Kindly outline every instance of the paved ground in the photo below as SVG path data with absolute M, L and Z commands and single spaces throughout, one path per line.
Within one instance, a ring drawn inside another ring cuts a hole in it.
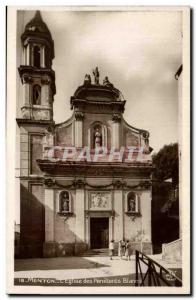
M 85 257 L 81 257 L 59 257 L 53 258 L 19 259 L 15 259 L 15 284 L 29 284 L 29 278 L 34 280 L 30 280 L 30 284 L 35 285 L 41 285 L 44 283 L 36 279 L 51 279 L 55 281 L 52 285 L 57 285 L 61 284 L 66 285 L 81 285 L 80 279 L 82 281 L 82 285 L 96 285 L 101 283 L 101 285 L 121 285 L 135 285 L 135 256 L 132 256 L 130 262 L 115 256 L 111 261 L 109 256 L 93 256 Z M 153 255 L 150 257 L 162 265 L 163 263 L 160 255 Z M 164 266 L 170 270 L 180 267 L 174 264 L 165 265 Z M 143 275 L 146 271 L 146 267 L 143 263 L 141 266 Z M 51 283 L 49 280 L 48 285 Z M 44 284 L 48 284 L 45 281 Z
M 33 277 L 65 279 L 88 278 L 94 277 L 115 276 L 120 275 L 135 274 L 135 261 L 133 257 L 131 261 L 122 260 L 115 256 L 111 261 L 109 257 L 90 257 L 61 257 L 53 258 L 31 259 L 17 259 L 15 262 L 15 278 L 24 277 L 22 278 Z

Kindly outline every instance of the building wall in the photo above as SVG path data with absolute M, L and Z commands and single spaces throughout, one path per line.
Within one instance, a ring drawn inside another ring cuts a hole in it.
M 87 178 L 86 181 L 91 187 L 76 189 L 61 188 L 50 189 L 52 197 L 51 199 L 52 203 L 49 210 L 46 210 L 46 223 L 50 225 L 49 232 L 49 237 L 46 237 L 44 248 L 44 257 L 73 255 L 84 251 L 91 247 L 90 240 L 90 219 L 92 218 L 109 217 L 109 240 L 114 239 L 116 248 L 117 249 L 119 241 L 123 239 L 132 241 L 134 249 L 143 250 L 146 254 L 151 254 L 151 190 L 147 189 L 134 190 L 140 195 L 139 208 L 139 214 L 134 216 L 127 215 L 127 195 L 130 190 L 118 189 L 111 187 L 104 187 L 111 184 L 111 178 L 99 178 L 98 182 L 95 178 Z M 59 214 L 59 195 L 62 190 L 66 190 L 70 192 L 71 202 L 72 214 L 66 216 Z M 109 205 L 105 208 L 99 208 L 92 209 L 90 203 L 92 193 L 104 193 L 109 194 Z M 66 186 L 67 184 L 66 178 L 61 178 L 61 184 Z M 47 200 L 45 197 L 45 201 L 49 201 L 47 192 Z M 53 236 L 51 238 L 51 232 L 54 232 Z M 53 251 L 51 251 L 51 245 L 53 245 Z

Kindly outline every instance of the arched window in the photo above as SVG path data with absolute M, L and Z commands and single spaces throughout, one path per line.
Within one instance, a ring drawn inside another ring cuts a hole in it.
M 40 68 L 41 64 L 41 50 L 39 46 L 35 46 L 33 50 L 33 65 L 38 68 Z
M 67 191 L 63 191 L 60 193 L 59 200 L 59 212 L 62 213 L 66 213 L 71 211 L 71 206 L 69 192 Z
M 138 212 L 138 198 L 137 194 L 133 192 L 129 192 L 127 196 L 127 212 L 133 213 Z
M 41 87 L 38 85 L 34 85 L 33 88 L 33 105 L 41 105 Z

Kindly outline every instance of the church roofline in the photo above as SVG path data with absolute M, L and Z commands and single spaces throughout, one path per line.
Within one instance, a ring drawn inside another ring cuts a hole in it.
M 135 174 L 138 174 L 140 177 L 142 173 L 147 174 L 151 173 L 153 168 L 151 161 L 141 162 L 134 162 L 130 163 L 120 162 L 79 162 L 75 161 L 73 162 L 61 161 L 53 162 L 49 160 L 45 159 L 38 159 L 37 162 L 41 170 L 49 174 L 56 175 L 61 175 L 61 174 L 65 175 L 69 174 L 70 175 L 77 175 L 79 174 L 85 176 L 93 175 L 108 176 L 123 176 L 123 175 L 127 176 Z

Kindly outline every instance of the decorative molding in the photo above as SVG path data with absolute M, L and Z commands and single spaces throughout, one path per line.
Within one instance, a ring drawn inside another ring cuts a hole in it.
M 86 186 L 91 188 L 98 189 L 112 188 L 117 189 L 127 189 L 125 190 L 131 189 L 129 190 L 138 189 L 148 189 L 152 186 L 152 182 L 150 180 L 142 181 L 135 185 L 127 185 L 127 183 L 126 182 L 121 180 L 117 180 L 109 184 L 103 185 L 94 185 L 86 183 L 85 181 L 80 179 L 74 180 L 73 181 L 71 184 L 67 185 L 63 185 L 57 182 L 55 179 L 51 178 L 44 178 L 44 183 L 46 186 L 47 187 L 52 187 L 56 188 L 56 187 L 64 189 L 74 188 L 77 189 L 85 188 Z

